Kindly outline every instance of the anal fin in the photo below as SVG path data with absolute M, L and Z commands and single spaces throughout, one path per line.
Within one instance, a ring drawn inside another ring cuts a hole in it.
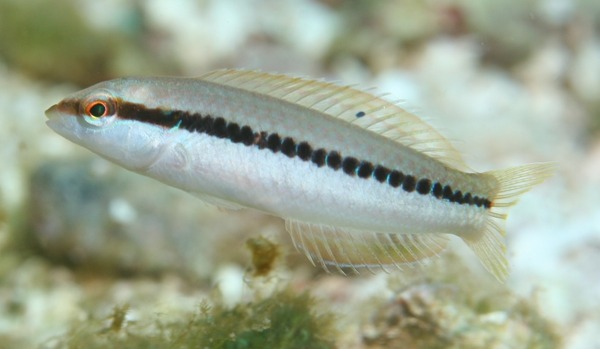
M 331 226 L 314 224 L 291 220 L 286 220 L 286 228 L 291 235 L 295 247 L 306 255 L 313 265 L 320 266 L 328 272 L 331 266 L 344 275 L 344 268 L 348 268 L 356 273 L 365 268 L 373 273 L 378 267 L 387 272 L 386 267 L 391 266 L 401 269 L 403 265 L 414 264 L 438 255 L 447 247 L 448 237 L 440 234 L 402 234 L 373 232 L 350 229 Z

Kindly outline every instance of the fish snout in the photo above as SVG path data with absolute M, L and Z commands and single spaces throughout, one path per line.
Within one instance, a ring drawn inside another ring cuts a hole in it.
M 55 104 L 53 105 L 45 111 L 45 114 L 48 119 L 51 119 L 55 117 L 59 114 L 58 108 L 58 104 Z

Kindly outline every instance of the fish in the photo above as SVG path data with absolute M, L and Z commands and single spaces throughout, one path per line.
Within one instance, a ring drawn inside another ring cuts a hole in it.
M 47 125 L 58 134 L 127 169 L 188 192 L 216 206 L 232 209 L 249 208 L 283 218 L 294 245 L 313 265 L 342 273 L 383 270 L 421 264 L 443 253 L 451 236 L 457 236 L 469 246 L 486 270 L 502 283 L 510 273 L 506 256 L 505 225 L 508 209 L 526 192 L 552 175 L 554 165 L 550 163 L 533 163 L 505 169 L 482 172 L 472 171 L 449 141 L 428 124 L 396 103 L 369 92 L 320 80 L 247 70 L 224 69 L 210 72 L 195 78 L 156 77 L 128 77 L 105 81 L 69 95 L 46 111 Z

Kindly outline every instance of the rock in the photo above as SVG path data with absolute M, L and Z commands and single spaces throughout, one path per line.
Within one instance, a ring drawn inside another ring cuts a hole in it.
M 244 261 L 236 255 L 246 256 L 243 238 L 236 242 L 229 240 L 235 238 L 237 233 L 249 236 L 266 222 L 264 216 L 251 212 L 233 213 L 221 212 L 184 193 L 151 180 L 113 167 L 102 160 L 91 161 L 67 160 L 42 164 L 32 175 L 27 213 L 33 239 L 44 255 L 53 260 L 96 271 L 126 273 L 158 273 L 168 271 L 187 273 L 207 278 L 219 260 L 226 260 L 230 263 Z

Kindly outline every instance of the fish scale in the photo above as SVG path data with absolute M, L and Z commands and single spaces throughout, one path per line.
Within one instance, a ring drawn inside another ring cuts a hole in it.
M 508 265 L 504 253 L 504 224 L 506 208 L 514 204 L 519 196 L 552 174 L 552 164 L 531 164 L 504 170 L 479 173 L 469 172 L 459 154 L 444 137 L 416 116 L 377 96 L 346 86 L 339 86 L 326 82 L 251 71 L 221 70 L 196 78 L 123 78 L 100 83 L 67 97 L 46 112 L 48 126 L 61 135 L 126 168 L 186 191 L 216 205 L 231 208 L 248 207 L 283 218 L 297 248 L 313 262 L 327 270 L 349 268 L 355 271 L 416 263 L 439 254 L 446 248 L 448 235 L 457 235 L 471 247 L 486 269 L 502 282 L 508 274 Z

